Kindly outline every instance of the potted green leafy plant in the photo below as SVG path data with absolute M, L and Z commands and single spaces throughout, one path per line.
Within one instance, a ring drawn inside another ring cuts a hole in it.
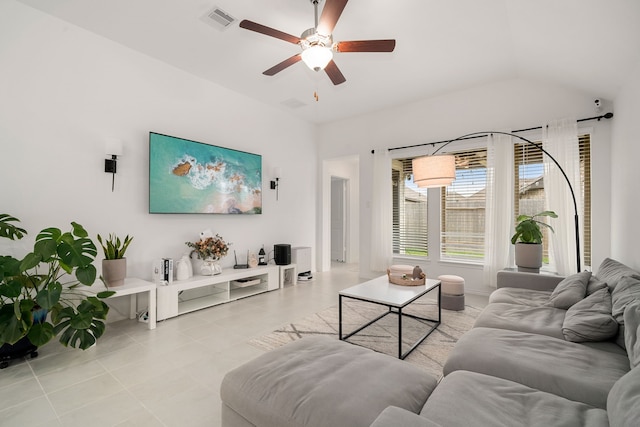
M 123 285 L 126 274 L 126 259 L 124 256 L 127 249 L 133 238 L 128 235 L 122 240 L 114 234 L 109 234 L 108 240 L 104 240 L 98 233 L 97 237 L 103 249 L 105 259 L 102 262 L 102 276 L 107 285 L 113 287 Z
M 541 227 L 547 228 L 553 232 L 553 228 L 548 224 L 537 219 L 543 217 L 558 218 L 557 214 L 552 211 L 545 211 L 532 215 L 519 215 L 517 218 L 517 224 L 515 228 L 515 233 L 511 239 L 511 243 L 515 245 L 515 261 L 519 271 L 532 272 L 538 273 L 542 264 L 542 245 L 543 235 Z
M 94 262 L 97 250 L 84 228 L 73 221 L 71 231 L 64 232 L 54 227 L 43 229 L 37 236 L 32 250 L 21 260 L 7 254 L 0 256 L 0 340 L 2 360 L 10 358 L 14 346 L 21 341 L 27 340 L 35 347 L 41 346 L 57 336 L 63 345 L 86 349 L 92 346 L 105 330 L 105 321 L 109 308 L 102 300 L 114 294 L 109 291 L 92 294 L 81 290 L 82 286 L 90 286 L 95 282 L 97 274 Z M 16 240 L 24 237 L 28 232 L 18 226 L 19 219 L 6 214 L 0 214 L 0 237 Z

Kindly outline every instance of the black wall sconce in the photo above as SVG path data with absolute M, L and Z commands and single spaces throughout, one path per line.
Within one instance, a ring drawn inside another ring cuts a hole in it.
M 121 141 L 117 140 L 108 140 L 106 146 L 106 153 L 112 157 L 109 159 L 105 159 L 104 168 L 105 173 L 112 173 L 112 192 L 114 191 L 115 177 L 117 170 L 117 162 L 118 156 L 122 156 L 122 145 Z
M 105 173 L 112 173 L 112 192 L 114 191 L 115 173 L 116 175 L 117 169 L 117 155 L 112 155 L 112 159 L 105 159 Z
M 276 175 L 275 180 L 271 180 L 270 183 L 270 189 L 275 190 L 276 190 L 276 200 L 278 200 L 278 190 L 280 177 L 282 173 L 282 172 L 281 168 L 275 168 L 274 171 L 275 177 Z

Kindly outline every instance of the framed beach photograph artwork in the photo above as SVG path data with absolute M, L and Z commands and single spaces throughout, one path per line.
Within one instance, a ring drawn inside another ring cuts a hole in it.
M 169 214 L 183 213 L 240 214 L 262 214 L 262 156 L 255 154 L 207 144 L 171 136 L 150 132 L 149 137 L 149 212 Z

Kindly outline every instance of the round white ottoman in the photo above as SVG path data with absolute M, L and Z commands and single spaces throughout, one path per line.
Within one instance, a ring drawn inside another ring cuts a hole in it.
M 465 281 L 462 277 L 454 275 L 441 275 L 437 278 L 441 281 L 441 308 L 456 311 L 464 310 L 465 301 L 464 296 L 464 285 Z

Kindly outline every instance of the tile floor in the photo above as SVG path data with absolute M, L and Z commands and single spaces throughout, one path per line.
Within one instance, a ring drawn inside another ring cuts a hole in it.
M 337 303 L 337 291 L 361 282 L 355 265 L 335 264 L 331 272 L 315 273 L 313 281 L 307 282 L 159 322 L 155 330 L 149 331 L 145 324 L 128 320 L 110 323 L 105 334 L 94 348 L 84 351 L 65 348 L 55 342 L 40 348 L 38 358 L 22 361 L 13 361 L 10 367 L 0 371 L 0 426 L 220 426 L 220 409 L 219 386 L 226 372 L 263 352 L 246 343 L 249 339 L 261 336 L 290 321 L 294 321 Z M 478 304 L 486 304 L 486 298 L 470 295 L 466 298 Z

